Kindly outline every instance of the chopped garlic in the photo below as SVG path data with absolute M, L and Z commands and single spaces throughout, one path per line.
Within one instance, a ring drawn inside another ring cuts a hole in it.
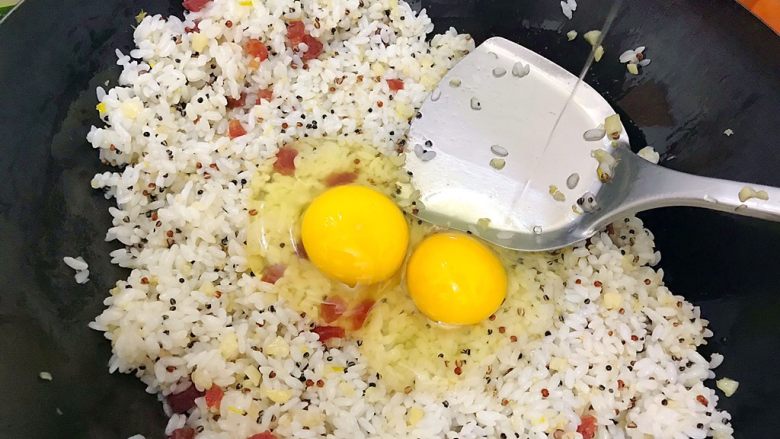
M 206 373 L 206 368 L 195 368 L 190 375 L 190 379 L 195 385 L 197 389 L 202 390 L 209 389 L 213 383 L 211 375 L 207 371 Z
M 412 426 L 416 425 L 424 416 L 425 414 L 424 410 L 417 406 L 414 406 L 408 410 L 407 415 L 407 425 Z
M 134 119 L 140 114 L 144 107 L 142 101 L 137 97 L 132 98 L 132 99 L 125 101 L 120 104 L 120 109 L 122 113 L 126 118 L 130 119 Z
M 603 183 L 607 183 L 608 182 L 612 179 L 612 176 L 611 169 L 605 168 L 604 166 L 600 165 L 597 169 L 597 176 L 599 180 Z
M 565 194 L 562 193 L 556 185 L 550 185 L 549 188 L 549 193 L 555 201 L 563 202 L 566 199 Z
M 204 281 L 198 290 L 199 291 L 207 297 L 210 297 L 215 296 L 216 289 L 212 283 L 208 281 Z
M 602 45 L 599 45 L 596 49 L 594 54 L 594 58 L 595 62 L 599 62 L 602 58 L 604 54 L 604 49 Z
M 596 159 L 599 163 L 597 170 L 597 175 L 600 181 L 605 183 L 611 181 L 617 161 L 610 153 L 603 149 L 596 149 L 591 152 L 591 156 Z
M 724 377 L 716 381 L 716 387 L 722 391 L 726 397 L 731 397 L 737 390 L 739 386 L 739 382 L 729 378 Z
M 748 186 L 744 186 L 739 192 L 738 196 L 740 201 L 744 203 L 748 200 L 754 198 L 767 201 L 769 198 L 768 193 L 764 190 L 756 190 Z
M 410 105 L 403 103 L 398 102 L 395 107 L 395 112 L 397 116 L 401 119 L 409 119 L 415 115 L 415 109 Z
M 577 31 L 573 30 L 571 30 L 566 34 L 568 41 L 573 41 L 577 36 L 578 35 Z
M 263 353 L 269 356 L 276 358 L 286 358 L 289 354 L 289 346 L 287 342 L 281 337 L 277 335 L 270 343 L 266 344 L 263 348 Z
M 613 168 L 617 162 L 615 158 L 607 151 L 604 149 L 596 149 L 591 152 L 591 156 L 596 159 L 599 163 L 609 169 Z
M 283 404 L 290 400 L 291 394 L 289 391 L 285 390 L 266 389 L 264 393 L 266 397 L 272 401 L 279 404 Z
M 438 82 L 438 78 L 435 76 L 431 74 L 427 73 L 423 73 L 419 81 L 425 88 L 427 90 L 433 89 L 434 87 Z
M 557 357 L 552 357 L 549 363 L 549 369 L 556 371 L 565 371 L 568 366 L 568 361 L 564 358 L 555 356 Z
M 371 73 L 375 76 L 382 76 L 385 72 L 385 67 L 380 62 L 376 62 L 371 64 Z
M 196 52 L 202 52 L 207 47 L 208 43 L 208 38 L 204 35 L 199 32 L 191 33 L 191 43 L 192 49 Z
M 348 383 L 342 382 L 338 384 L 338 389 L 341 394 L 346 397 L 352 397 L 355 395 L 355 391 L 354 387 L 350 384 Z
M 142 22 L 147 15 L 147 13 L 145 10 L 141 9 L 137 15 L 135 17 L 136 23 L 139 24 Z
M 586 32 L 583 36 L 583 37 L 591 46 L 595 46 L 598 42 L 599 39 L 601 35 L 601 31 L 599 30 L 592 30 L 588 32 Z
M 250 365 L 245 368 L 244 373 L 247 377 L 250 383 L 256 387 L 260 384 L 262 377 L 259 371 L 255 366 Z
M 48 381 L 52 381 L 53 379 L 53 377 L 51 373 L 44 371 L 43 371 L 39 373 L 39 378 L 42 380 Z
M 627 67 L 627 71 L 633 75 L 638 75 L 639 72 L 637 64 L 631 63 L 629 63 L 625 66 Z
M 725 135 L 728 137 L 729 137 L 735 134 L 733 130 L 729 128 L 730 129 L 726 129 L 723 133 Z
M 621 294 L 615 290 L 609 290 L 602 295 L 602 302 L 606 308 L 610 310 L 620 308 L 623 302 L 623 298 Z
M 619 114 L 613 114 L 605 119 L 604 128 L 609 138 L 613 140 L 618 140 L 622 131 L 622 127 Z
M 495 169 L 500 170 L 504 168 L 506 164 L 506 162 L 504 159 L 492 158 L 489 163 L 491 167 Z
M 246 414 L 246 411 L 242 409 L 231 405 L 227 407 L 227 410 L 233 413 L 243 416 Z
M 231 360 L 236 358 L 239 354 L 238 341 L 236 334 L 232 332 L 224 334 L 220 343 L 220 352 L 223 358 L 227 360 Z
M 647 146 L 638 151 L 637 155 L 650 162 L 656 164 L 660 161 L 660 154 L 654 150 L 653 146 Z

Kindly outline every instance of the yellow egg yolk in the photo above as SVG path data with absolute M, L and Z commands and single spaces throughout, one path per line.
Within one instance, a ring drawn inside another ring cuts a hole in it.
M 373 189 L 356 185 L 347 185 L 331 188 L 314 199 L 303 215 L 301 233 L 303 245 L 310 260 L 319 270 L 332 277 L 351 286 L 376 283 L 390 278 L 397 272 L 405 257 L 409 239 L 408 225 L 401 211 L 388 197 Z
M 506 297 L 507 277 L 504 267 L 492 250 L 476 239 L 466 234 L 455 232 L 433 234 L 425 239 L 417 246 L 409 260 L 406 272 L 406 278 L 409 294 L 419 310 L 432 320 L 443 323 L 457 325 L 465 325 L 478 323 L 496 311 Z

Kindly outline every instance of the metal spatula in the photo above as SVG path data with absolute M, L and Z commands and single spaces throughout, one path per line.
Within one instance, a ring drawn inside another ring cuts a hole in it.
M 419 217 L 432 223 L 474 233 L 484 239 L 508 248 L 530 251 L 556 249 L 586 239 L 621 216 L 664 206 L 695 206 L 772 220 L 780 220 L 780 189 L 684 174 L 655 165 L 631 152 L 628 138 L 622 129 L 597 141 L 607 117 L 616 114 L 609 104 L 590 86 L 581 82 L 572 96 L 578 78 L 545 58 L 511 41 L 496 37 L 484 42 L 455 66 L 426 100 L 411 127 L 406 165 L 420 194 Z

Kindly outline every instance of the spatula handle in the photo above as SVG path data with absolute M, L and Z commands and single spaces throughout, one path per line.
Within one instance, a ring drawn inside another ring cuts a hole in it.
M 687 206 L 698 207 L 780 222 L 780 188 L 691 175 L 652 164 L 624 148 L 618 148 L 614 155 L 620 160 L 619 166 L 627 166 L 633 175 L 631 181 L 623 182 L 630 185 L 622 202 L 623 208 L 633 211 L 640 211 L 669 206 Z M 759 196 L 746 197 L 751 194 Z

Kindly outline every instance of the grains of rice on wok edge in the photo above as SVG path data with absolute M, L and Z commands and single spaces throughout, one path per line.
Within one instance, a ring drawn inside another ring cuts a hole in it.
M 357 137 L 389 153 L 399 147 L 416 110 L 444 73 L 475 45 L 470 37 L 452 30 L 425 40 L 434 27 L 428 17 L 395 0 L 328 2 L 185 0 L 185 18 L 145 16 L 134 31 L 135 49 L 117 56 L 122 72 L 114 89 L 97 89 L 102 127 L 93 127 L 87 137 L 105 162 L 117 170 L 96 175 L 91 185 L 117 201 L 107 238 L 121 247 L 109 254 L 113 263 L 131 269 L 128 279 L 118 281 L 105 301 L 106 309 L 89 325 L 112 341 L 109 371 L 136 374 L 152 393 L 161 393 L 170 420 L 164 431 L 170 438 L 230 438 L 383 437 L 458 438 L 593 437 L 595 433 L 611 437 L 733 437 L 729 413 L 717 409 L 718 395 L 702 383 L 713 376 L 709 361 L 695 350 L 711 335 L 697 308 L 669 291 L 652 266 L 660 259 L 650 234 L 636 217 L 617 222 L 585 244 L 550 255 L 527 255 L 527 288 L 549 298 L 534 311 L 552 316 L 544 337 L 526 337 L 498 352 L 483 377 L 471 378 L 466 373 L 442 394 L 411 388 L 396 393 L 366 367 L 355 340 L 344 339 L 341 348 L 328 350 L 311 330 L 314 323 L 269 293 L 272 286 L 249 274 L 244 248 L 248 218 L 245 208 L 257 163 L 275 154 L 280 146 L 304 137 Z M 272 344 L 275 356 L 262 351 Z

